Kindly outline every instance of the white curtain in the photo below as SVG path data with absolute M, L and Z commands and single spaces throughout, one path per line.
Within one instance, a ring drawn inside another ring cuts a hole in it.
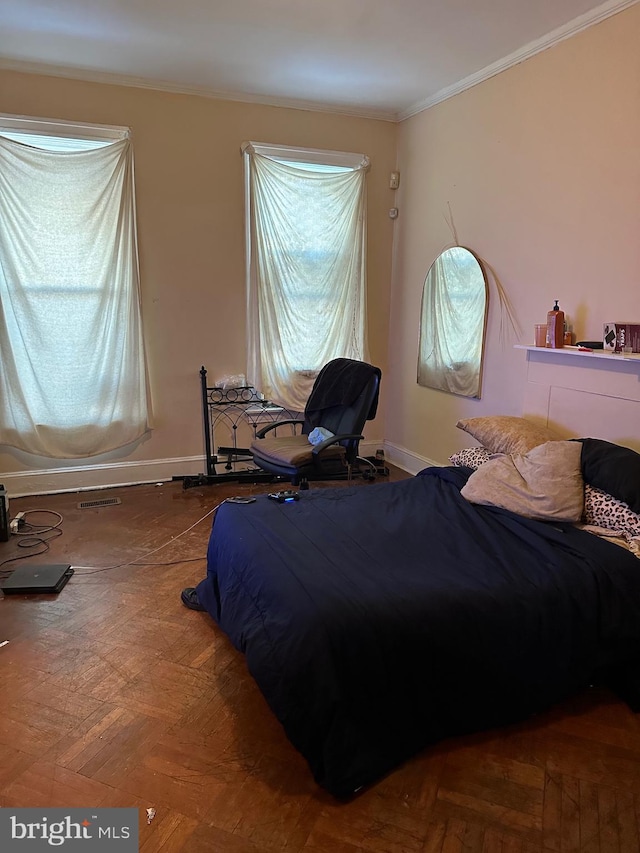
M 268 398 L 294 411 L 303 411 L 317 372 L 330 360 L 337 357 L 366 359 L 365 245 L 366 241 L 366 158 L 357 168 L 314 166 L 288 162 L 262 155 L 251 146 L 244 149 L 248 162 L 248 358 L 247 373 L 249 381 Z
M 146 376 L 139 301 L 132 148 L 128 138 L 91 150 L 60 153 L 41 149 L 0 136 L 0 442 L 30 453 L 53 458 L 80 458 L 96 455 L 133 442 L 149 430 Z

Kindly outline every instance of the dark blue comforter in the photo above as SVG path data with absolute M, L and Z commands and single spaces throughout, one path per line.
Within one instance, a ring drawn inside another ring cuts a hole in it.
M 459 494 L 470 470 L 430 468 L 423 475 L 399 482 L 303 492 L 297 503 L 279 504 L 262 497 L 250 505 L 224 504 L 217 512 L 208 550 L 208 573 L 197 589 L 199 599 L 245 657 L 250 671 L 292 742 L 307 759 L 317 782 L 339 797 L 345 797 L 384 774 L 408 756 L 443 737 L 516 721 L 544 708 L 587 684 L 600 669 L 640 659 L 640 561 L 621 548 L 568 525 L 536 522 L 499 509 L 471 505 Z

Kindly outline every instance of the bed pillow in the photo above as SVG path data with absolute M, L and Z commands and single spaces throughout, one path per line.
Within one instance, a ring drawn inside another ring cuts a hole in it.
M 533 519 L 572 522 L 581 521 L 584 504 L 584 487 L 581 472 L 579 443 L 568 441 L 551 441 L 533 448 L 527 454 L 497 455 L 479 467 L 470 477 L 461 491 L 462 496 L 472 503 L 500 507 Z
M 461 449 L 449 457 L 450 464 L 456 467 L 467 467 L 475 470 L 490 459 L 491 453 L 484 447 L 473 447 Z
M 582 470 L 584 482 L 627 504 L 633 513 L 640 514 L 640 454 L 628 448 L 599 439 L 585 438 L 579 440 L 582 444 Z
M 520 417 L 508 416 L 489 416 L 464 419 L 458 420 L 456 427 L 461 429 L 473 436 L 479 443 L 488 449 L 490 453 L 523 454 L 535 447 L 549 441 L 559 440 L 560 436 L 546 427 L 537 425 Z
M 640 515 L 633 512 L 626 503 L 617 499 L 603 491 L 586 483 L 585 486 L 584 521 L 588 524 L 614 531 L 618 531 L 632 537 L 640 537 Z

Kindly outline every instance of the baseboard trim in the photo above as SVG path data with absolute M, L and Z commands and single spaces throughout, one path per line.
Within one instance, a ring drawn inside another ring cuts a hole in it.
M 204 456 L 191 457 L 171 458 L 138 462 L 118 462 L 95 465 L 76 466 L 9 473 L 0 473 L 0 481 L 5 487 L 8 496 L 14 498 L 35 495 L 88 491 L 158 482 L 165 482 L 181 476 L 196 476 L 207 471 Z M 361 455 L 374 455 L 376 450 L 384 446 L 383 441 L 361 441 L 360 448 Z
M 401 446 L 385 440 L 384 445 L 385 459 L 390 463 L 415 476 L 421 470 L 427 467 L 442 467 L 443 463 L 439 463 L 433 460 L 415 453 Z
M 33 495 L 95 490 L 148 483 L 168 481 L 180 476 L 194 476 L 207 470 L 203 456 L 193 457 L 172 458 L 139 462 L 120 462 L 97 465 L 78 466 L 10 473 L 0 473 L 0 479 L 10 497 L 20 497 Z

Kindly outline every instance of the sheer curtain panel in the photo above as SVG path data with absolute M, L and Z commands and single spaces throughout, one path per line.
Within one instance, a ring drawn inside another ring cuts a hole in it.
M 316 374 L 329 360 L 338 357 L 366 359 L 365 253 L 366 249 L 366 173 L 369 160 L 362 155 L 296 149 L 247 143 L 243 148 L 247 176 L 248 380 L 269 398 L 294 411 L 303 411 Z
M 29 137 L 29 145 L 4 135 L 0 120 L 0 381 L 0 443 L 37 455 L 55 458 L 87 458 L 134 442 L 149 429 L 146 373 L 140 311 L 135 216 L 132 143 L 128 137 L 76 151 L 68 139 L 56 150 L 45 150 Z

